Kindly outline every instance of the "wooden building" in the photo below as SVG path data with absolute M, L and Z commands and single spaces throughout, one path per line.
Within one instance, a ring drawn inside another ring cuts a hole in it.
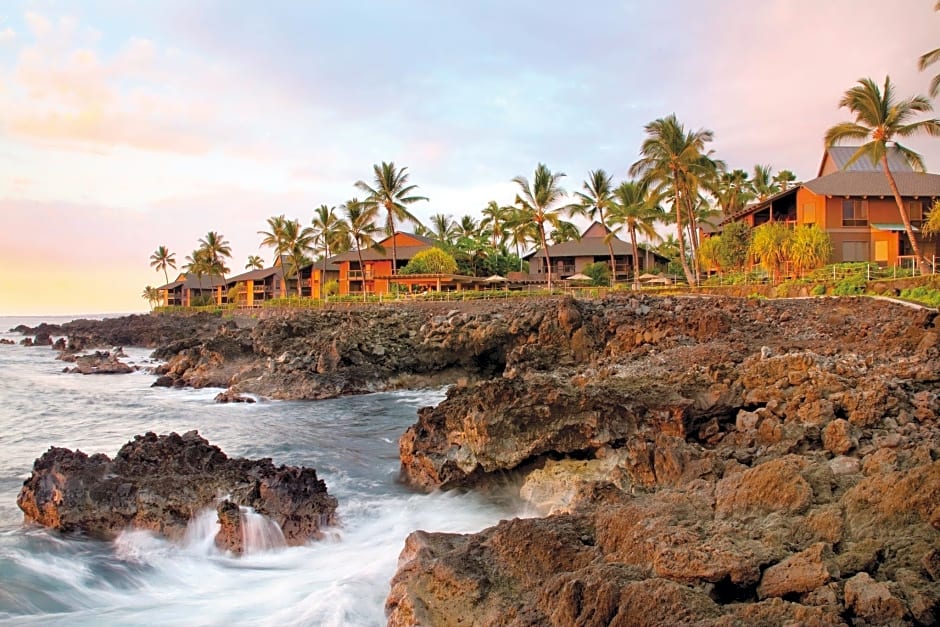
M 378 242 L 376 246 L 361 250 L 362 267 L 360 267 L 360 256 L 354 249 L 333 257 L 329 261 L 337 266 L 338 272 L 339 291 L 340 295 L 357 294 L 390 294 L 393 275 L 402 268 L 419 252 L 434 247 L 434 242 L 428 238 L 408 233 L 399 232 L 394 235 L 394 242 L 397 255 L 396 272 L 392 269 L 393 237 L 388 237 Z

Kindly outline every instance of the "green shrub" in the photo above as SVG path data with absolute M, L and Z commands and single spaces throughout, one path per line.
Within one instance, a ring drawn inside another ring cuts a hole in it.
M 816 296 L 822 296 L 826 294 L 826 286 L 821 284 L 816 284 L 811 290 L 811 295 Z
M 902 298 L 924 304 L 931 307 L 940 307 L 940 290 L 921 286 L 902 290 L 900 296 Z
M 610 284 L 610 271 L 608 265 L 602 262 L 599 262 L 586 265 L 583 270 L 584 275 L 591 277 L 591 285 L 596 286 L 605 286 Z
M 865 274 L 860 274 L 852 276 L 848 276 L 836 283 L 833 289 L 833 294 L 839 296 L 847 296 L 858 295 L 864 293 L 867 285 L 867 280 Z

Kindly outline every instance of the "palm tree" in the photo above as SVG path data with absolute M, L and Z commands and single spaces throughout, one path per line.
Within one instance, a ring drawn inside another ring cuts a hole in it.
M 779 191 L 772 173 L 772 166 L 758 164 L 754 166 L 753 177 L 751 180 L 751 186 L 758 200 L 762 202 Z
M 214 231 L 209 231 L 205 237 L 199 240 L 199 244 L 206 252 L 213 270 L 222 277 L 223 281 L 229 270 L 225 265 L 223 260 L 227 258 L 231 258 L 231 250 L 229 242 L 223 238 L 224 236 Z
M 274 256 L 273 263 L 276 264 L 286 254 L 290 247 L 290 243 L 288 242 L 286 232 L 288 221 L 285 216 L 282 214 L 278 216 L 272 216 L 267 219 L 268 231 L 258 231 L 258 234 L 264 236 L 259 246 L 260 247 L 268 246 L 274 248 Z M 284 274 L 282 264 L 281 275 L 281 296 L 286 295 L 286 277 Z
M 919 68 L 922 72 L 929 66 L 940 61 L 940 47 L 922 55 L 919 60 Z M 940 92 L 940 73 L 932 78 L 929 89 L 929 95 L 936 98 Z M 938 1 L 933 9 L 940 12 L 940 1 Z
M 602 169 L 589 171 L 588 178 L 581 184 L 585 192 L 575 192 L 574 196 L 580 201 L 568 206 L 569 215 L 581 215 L 592 221 L 597 220 L 609 234 L 610 229 L 609 214 L 614 202 L 611 176 Z M 616 264 L 611 238 L 605 238 L 608 247 L 611 273 L 610 278 L 612 286 L 616 279 Z
M 353 198 L 341 206 L 346 218 L 341 224 L 348 235 L 356 250 L 359 263 L 360 272 L 364 272 L 364 264 L 361 249 L 376 246 L 375 235 L 381 231 L 374 223 L 377 216 L 378 207 L 373 204 L 360 202 L 357 198 Z M 363 294 L 365 298 L 365 277 L 363 273 Z
M 262 269 L 264 266 L 263 261 L 261 257 L 256 255 L 249 255 L 245 268 L 246 270 L 255 269 Z
M 661 198 L 651 188 L 650 181 L 628 181 L 623 183 L 614 190 L 614 204 L 611 208 L 610 217 L 612 225 L 622 225 L 626 227 L 630 236 L 633 253 L 633 271 L 634 285 L 638 285 L 638 279 L 640 274 L 637 233 L 644 235 L 649 240 L 660 239 L 653 222 L 663 219 L 663 211 L 659 204 Z M 613 236 L 613 232 L 607 235 L 609 246 Z
M 360 180 L 355 183 L 356 187 L 369 195 L 364 202 L 377 206 L 384 207 L 387 215 L 386 222 L 386 232 L 392 239 L 392 274 L 397 273 L 397 244 L 395 240 L 396 230 L 396 221 L 405 221 L 420 224 L 419 220 L 407 210 L 407 206 L 428 198 L 421 196 L 412 195 L 417 188 L 417 185 L 408 185 L 409 175 L 405 166 L 398 170 L 392 162 L 382 162 L 380 166 L 374 164 L 374 178 L 373 187 Z
M 645 130 L 648 136 L 641 146 L 641 158 L 631 166 L 630 171 L 633 176 L 641 175 L 654 186 L 654 190 L 662 195 L 671 197 L 676 225 L 680 262 L 690 286 L 697 284 L 697 277 L 690 266 L 685 247 L 685 223 L 693 221 L 692 215 L 699 188 L 707 179 L 709 173 L 715 170 L 716 164 L 705 150 L 705 145 L 713 139 L 713 133 L 709 130 L 687 131 L 672 113 L 665 118 L 661 118 L 647 124 Z M 696 241 L 693 236 L 690 241 L 695 256 Z M 689 216 L 683 219 L 683 210 Z
M 730 172 L 721 173 L 716 179 L 716 186 L 712 191 L 724 216 L 732 215 L 743 209 L 753 197 L 750 181 L 747 172 L 741 169 L 736 169 Z
M 519 186 L 520 191 L 515 200 L 521 211 L 520 217 L 524 220 L 535 223 L 547 268 L 547 284 L 550 292 L 552 288 L 551 260 L 549 255 L 545 227 L 546 222 L 556 227 L 559 221 L 557 210 L 553 206 L 568 194 L 560 185 L 560 179 L 566 175 L 561 172 L 551 172 L 545 164 L 539 163 L 536 167 L 532 184 L 523 176 L 516 176 L 511 180 Z
M 151 309 L 152 310 L 157 302 L 161 299 L 160 291 L 150 285 L 146 286 L 141 295 L 141 297 L 147 300 Z
M 771 276 L 772 281 L 775 285 L 779 277 L 780 269 L 786 259 L 792 232 L 787 226 L 779 222 L 767 222 L 753 229 L 750 247 L 750 254 L 757 258 L 760 263 Z
M 495 200 L 491 200 L 481 212 L 483 217 L 480 223 L 480 229 L 488 229 L 491 238 L 492 248 L 497 251 L 505 242 L 508 236 L 507 229 L 507 223 L 511 217 L 512 208 L 499 205 Z
M 431 216 L 430 222 L 431 226 L 430 233 L 432 238 L 439 244 L 443 246 L 447 246 L 452 245 L 455 234 L 454 224 L 450 217 L 440 213 Z
M 529 241 L 537 242 L 539 237 L 537 225 L 529 219 L 527 213 L 520 208 L 512 207 L 509 215 L 505 224 L 509 232 L 509 240 L 514 246 L 520 265 L 519 270 L 521 271 L 523 266 L 522 251 L 527 246 Z
M 345 235 L 341 219 L 335 214 L 335 207 L 329 207 L 322 203 L 316 210 L 312 223 L 314 238 L 320 245 L 323 252 L 320 286 L 321 299 L 323 295 L 322 288 L 326 271 L 327 260 L 331 255 L 331 250 L 334 255 L 335 249 Z
M 160 245 L 150 257 L 151 267 L 155 267 L 156 271 L 164 270 L 165 278 L 165 283 L 168 284 L 168 280 L 167 267 L 174 269 L 176 269 L 176 265 L 175 254 L 170 252 L 166 246 Z
M 840 108 L 845 107 L 855 115 L 855 122 L 843 122 L 832 127 L 825 133 L 826 146 L 832 146 L 843 140 L 870 140 L 858 148 L 846 164 L 846 168 L 861 157 L 868 157 L 873 165 L 880 162 L 897 205 L 908 238 L 922 274 L 927 272 L 926 262 L 923 258 L 895 180 L 888 163 L 888 142 L 892 143 L 896 154 L 910 164 L 915 171 L 925 172 L 923 160 L 919 154 L 897 143 L 895 137 L 906 138 L 923 131 L 931 136 L 940 136 L 940 120 L 929 119 L 910 122 L 911 118 L 917 114 L 932 111 L 931 102 L 921 95 L 898 101 L 890 77 L 886 77 L 883 90 L 870 78 L 860 79 L 859 84 L 849 89 L 839 102 Z
M 288 266 L 285 281 L 287 276 L 294 275 L 297 281 L 298 297 L 302 297 L 301 269 L 310 262 L 308 254 L 312 249 L 315 236 L 312 227 L 302 227 L 298 220 L 288 220 L 284 223 L 282 232 L 285 246 L 283 253 L 287 257 Z
M 580 231 L 574 223 L 567 221 L 559 220 L 551 234 L 550 239 L 555 245 L 570 241 L 580 241 L 581 237 Z
M 792 171 L 784 169 L 778 172 L 773 179 L 774 184 L 779 192 L 787 191 L 796 180 L 796 176 Z
M 187 263 L 181 269 L 186 273 L 196 276 L 199 284 L 199 292 L 201 297 L 203 289 L 202 280 L 203 276 L 213 274 L 213 262 L 206 248 L 200 247 L 184 258 Z

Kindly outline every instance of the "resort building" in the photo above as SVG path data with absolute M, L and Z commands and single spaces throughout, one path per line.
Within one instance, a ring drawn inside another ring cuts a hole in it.
M 816 225 L 830 235 L 833 246 L 832 262 L 869 261 L 889 266 L 915 263 L 891 188 L 880 164 L 873 164 L 865 156 L 844 167 L 858 147 L 840 146 L 825 150 L 816 178 L 779 193 L 724 219 L 722 225 L 732 221 L 742 221 L 754 227 L 772 220 L 792 225 Z M 919 228 L 936 200 L 940 197 L 940 174 L 917 173 L 896 152 L 890 151 L 889 165 L 909 215 L 923 255 L 930 260 L 939 253 L 935 238 L 922 238 Z
M 568 276 L 583 272 L 586 266 L 595 263 L 603 263 L 610 267 L 610 251 L 605 239 L 610 231 L 598 222 L 594 222 L 582 234 L 580 240 L 573 240 L 548 246 L 548 251 L 551 264 L 553 277 L 564 279 Z M 639 266 L 641 272 L 666 269 L 669 259 L 641 246 L 638 251 L 634 251 L 633 246 L 614 235 L 611 239 L 615 264 L 614 273 L 615 279 L 622 280 L 632 275 L 634 267 L 633 262 L 634 256 L 639 256 Z M 545 255 L 540 248 L 523 257 L 530 263 L 530 274 L 536 277 L 547 278 L 547 268 Z
M 397 256 L 396 271 L 402 268 L 419 252 L 434 247 L 434 241 L 425 237 L 403 232 L 399 232 L 380 241 L 374 246 L 358 252 L 354 249 L 333 257 L 329 261 L 338 268 L 339 295 L 358 294 L 386 294 L 391 292 L 393 244 Z M 360 268 L 360 252 L 363 265 Z
M 226 284 L 225 280 L 219 276 L 202 275 L 198 277 L 194 274 L 181 273 L 175 281 L 156 288 L 161 294 L 161 302 L 163 306 L 193 306 L 194 301 L 198 304 L 200 296 L 211 298 L 211 302 L 218 304 L 225 302 Z
M 234 290 L 235 303 L 241 307 L 252 307 L 270 299 L 298 296 L 297 284 L 298 278 L 295 273 L 286 277 L 290 264 L 288 256 L 284 255 L 275 261 L 274 265 L 268 268 L 252 270 L 229 278 L 227 282 L 227 291 Z M 329 261 L 324 265 L 321 261 L 304 265 L 300 269 L 301 297 L 306 298 L 320 298 L 323 284 L 332 279 L 338 279 L 340 269 Z

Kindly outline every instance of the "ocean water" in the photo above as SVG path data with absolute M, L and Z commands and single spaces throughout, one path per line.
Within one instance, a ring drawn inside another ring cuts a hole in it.
M 471 493 L 414 494 L 397 483 L 399 435 L 415 420 L 417 408 L 441 401 L 444 390 L 391 392 L 312 402 L 267 402 L 221 405 L 212 402 L 217 390 L 175 390 L 149 387 L 154 377 L 143 372 L 112 376 L 65 375 L 53 349 L 0 345 L 0 624 L 71 625 L 236 625 L 384 625 L 384 603 L 405 537 L 413 530 L 474 532 L 519 513 L 516 503 Z M 283 547 L 260 528 L 256 549 L 239 558 L 219 552 L 211 541 L 216 526 L 211 513 L 193 522 L 184 541 L 174 544 L 145 532 L 127 530 L 114 542 L 94 541 L 25 525 L 14 500 L 35 459 L 52 445 L 112 455 L 136 434 L 182 432 L 194 429 L 230 456 L 271 457 L 275 463 L 313 466 L 339 502 L 340 525 L 328 530 L 327 539 L 298 547 Z M 0 337 L 22 339 L 6 330 L 20 323 L 37 324 L 40 319 L 0 317 Z M 148 350 L 125 347 L 129 362 L 152 366 Z M 50 323 L 73 318 L 46 317 Z

